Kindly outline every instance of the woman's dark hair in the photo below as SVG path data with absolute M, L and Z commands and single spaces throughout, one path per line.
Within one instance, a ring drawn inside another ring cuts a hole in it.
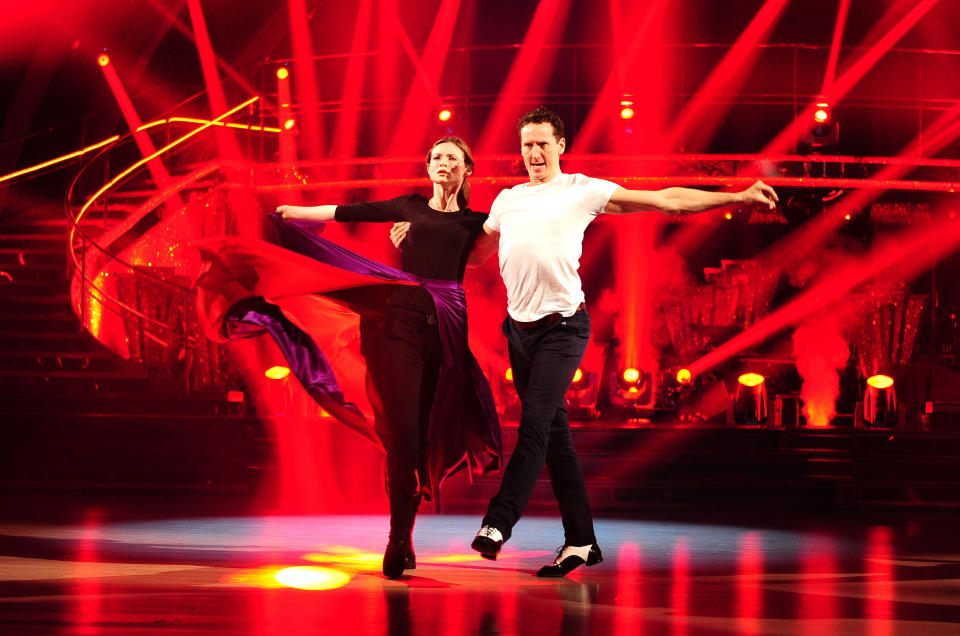
M 537 108 L 524 114 L 519 120 L 517 126 L 518 134 L 525 125 L 532 123 L 536 124 L 543 123 L 550 123 L 553 129 L 555 138 L 558 141 L 564 137 L 564 125 L 562 119 L 554 112 L 542 106 Z
M 474 169 L 474 161 L 469 146 L 460 138 L 456 136 L 448 136 L 439 139 L 432 144 L 426 155 L 426 164 L 430 164 L 433 150 L 439 145 L 445 143 L 451 143 L 455 145 L 462 151 L 464 158 L 464 162 L 471 173 Z M 468 207 L 470 196 L 470 186 L 468 177 L 465 173 L 464 179 L 458 194 L 457 201 L 458 205 L 461 209 Z

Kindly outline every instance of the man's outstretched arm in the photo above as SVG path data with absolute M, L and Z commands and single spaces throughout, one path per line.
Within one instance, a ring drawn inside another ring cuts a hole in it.
M 621 187 L 614 192 L 605 208 L 606 213 L 621 214 L 649 211 L 654 211 L 672 215 L 691 214 L 729 205 L 762 205 L 770 209 L 774 208 L 779 199 L 772 187 L 759 180 L 745 190 L 733 193 L 715 192 L 683 187 L 672 187 L 657 191 L 629 190 Z

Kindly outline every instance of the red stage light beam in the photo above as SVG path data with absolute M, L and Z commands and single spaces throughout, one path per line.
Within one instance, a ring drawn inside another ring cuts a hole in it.
M 150 0 L 151 5 L 184 36 L 196 45 L 197 43 L 194 33 L 171 11 L 158 0 Z M 214 58 L 218 67 L 221 69 L 249 95 L 257 95 L 258 91 L 245 77 L 238 72 L 228 63 L 218 55 L 214 54 Z M 186 0 L 180 0 L 180 5 L 186 2 Z
M 760 45 L 765 42 L 783 14 L 789 0 L 767 0 L 684 108 L 664 134 L 660 147 L 670 150 L 677 148 L 697 152 L 707 145 L 729 109 L 729 105 L 722 104 L 719 97 L 737 93 L 747 79 L 760 51 Z
M 292 168 L 297 161 L 297 151 L 294 128 L 296 124 L 296 120 L 293 115 L 291 90 L 290 86 L 289 71 L 286 67 L 281 67 L 276 71 L 278 99 L 278 120 L 281 131 L 279 137 L 279 158 L 285 169 Z
M 372 0 L 361 0 L 355 25 L 341 98 L 342 106 L 337 118 L 336 130 L 332 146 L 332 155 L 336 157 L 353 157 L 356 151 L 356 143 L 358 128 L 360 105 L 367 56 L 366 52 L 372 12 Z
M 823 213 L 766 250 L 758 259 L 769 266 L 781 266 L 805 257 L 810 251 L 816 248 L 842 224 L 850 211 L 862 209 L 880 197 L 885 190 L 861 188 L 830 205 Z M 924 152 L 932 156 L 960 135 L 960 101 L 941 114 L 936 121 L 923 131 L 902 150 L 898 158 L 918 157 Z M 870 179 L 875 182 L 900 180 L 912 167 L 904 162 L 894 162 L 885 166 Z
M 829 93 L 823 96 L 823 100 L 833 105 L 840 103 L 845 96 L 908 31 L 935 5 L 938 0 L 921 0 L 855 62 L 851 65 L 831 87 Z M 781 153 L 793 146 L 798 136 L 808 124 L 817 108 L 815 104 L 811 104 L 800 113 L 797 118 L 780 132 L 760 153 L 765 155 Z
M 849 14 L 850 0 L 840 0 L 831 43 L 831 47 L 827 65 L 821 90 L 821 95 L 825 95 L 830 92 L 834 82 L 839 55 L 848 15 Z
M 639 68 L 641 58 L 648 50 L 646 46 L 664 20 L 664 10 L 671 5 L 667 0 L 653 0 L 647 8 L 642 20 L 637 25 L 630 25 L 634 35 L 628 47 L 623 48 L 615 45 L 619 56 L 617 61 L 613 66 L 598 96 L 574 139 L 569 140 L 578 152 L 588 152 L 596 150 L 606 150 L 601 141 L 611 125 L 610 106 L 626 92 L 627 79 L 630 69 Z M 614 29 L 615 38 L 623 36 L 616 36 L 622 29 L 617 25 Z M 611 9 L 611 16 L 615 20 L 619 10 Z M 611 4 L 616 4 L 617 0 L 611 0 Z
M 193 31 L 212 112 L 222 112 L 227 110 L 225 93 L 218 73 L 216 59 L 205 21 L 200 0 L 186 0 L 193 27 Z M 217 136 L 221 155 L 228 159 L 241 159 L 241 153 L 234 137 L 225 129 L 220 129 Z
M 439 8 L 425 48 L 422 57 L 418 57 L 415 51 L 408 49 L 408 54 L 418 71 L 405 100 L 404 106 L 388 147 L 388 155 L 399 156 L 410 153 L 412 148 L 417 148 L 429 142 L 424 139 L 430 122 L 430 115 L 442 107 L 442 103 L 436 104 L 431 100 L 441 100 L 438 89 L 438 85 L 444 69 L 454 28 L 459 12 L 460 0 L 444 0 Z M 410 41 L 404 30 L 401 36 L 403 40 Z M 397 29 L 403 28 L 397 19 Z
M 519 147 L 514 121 L 524 108 L 519 99 L 524 95 L 535 95 L 540 93 L 548 78 L 558 49 L 547 44 L 550 36 L 563 33 L 572 0 L 542 0 L 539 4 L 496 100 L 491 113 L 488 117 L 477 145 L 480 154 L 489 154 Z
M 98 58 L 98 63 L 119 106 L 122 114 L 132 132 L 142 157 L 156 157 L 156 148 L 149 136 L 142 128 L 143 123 L 138 114 L 125 88 L 116 71 L 113 63 L 107 54 L 103 53 Z M 146 165 L 159 191 L 167 190 L 171 182 L 171 177 L 163 163 L 155 158 L 148 161 Z M 177 210 L 184 205 L 178 194 L 172 194 L 170 200 Z
M 305 139 L 303 148 L 308 158 L 322 158 L 324 145 L 322 121 L 319 109 L 319 86 L 313 61 L 314 55 L 305 0 L 287 0 L 294 67 L 294 85 L 303 114 L 298 120 Z
M 960 243 L 960 221 L 937 218 L 921 228 L 903 233 L 895 240 L 875 248 L 864 258 L 858 260 L 852 265 L 827 276 L 796 298 L 756 323 L 751 328 L 728 341 L 686 367 L 696 376 L 750 347 L 759 343 L 785 327 L 794 325 L 816 312 L 820 311 L 845 298 L 856 288 L 871 279 L 882 276 L 891 283 L 910 279 L 957 248 Z

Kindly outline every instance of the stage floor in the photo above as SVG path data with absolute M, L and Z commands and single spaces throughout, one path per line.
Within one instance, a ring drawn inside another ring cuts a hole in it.
M 560 580 L 537 579 L 533 573 L 554 557 L 552 550 L 563 541 L 558 517 L 524 517 L 497 562 L 483 561 L 467 547 L 480 522 L 477 515 L 422 515 L 415 531 L 418 567 L 394 582 L 379 573 L 387 526 L 387 516 L 198 516 L 114 522 L 104 509 L 89 509 L 82 521 L 67 523 L 1 521 L 0 532 L 0 631 L 13 634 L 580 634 L 812 634 L 818 636 L 842 634 L 960 634 L 960 545 L 956 512 L 919 515 L 906 512 L 812 519 L 802 514 L 722 522 L 686 519 L 598 519 L 597 530 L 605 561 Z

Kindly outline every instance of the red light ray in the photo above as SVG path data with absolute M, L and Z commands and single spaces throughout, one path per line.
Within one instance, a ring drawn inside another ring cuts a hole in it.
M 154 157 L 147 162 L 147 167 L 159 190 L 164 191 L 171 185 L 171 177 L 164 165 L 157 159 L 156 148 L 148 135 L 141 129 L 143 124 L 116 71 L 114 63 L 99 64 L 119 106 L 122 114 L 132 132 L 142 157 Z M 183 202 L 177 193 L 169 197 L 177 209 L 183 206 Z
M 837 17 L 835 22 L 830 51 L 821 90 L 822 95 L 828 94 L 831 90 L 835 77 L 837 64 L 850 6 L 850 0 L 840 0 L 837 12 Z
M 736 94 L 748 78 L 763 44 L 779 21 L 789 0 L 767 0 L 685 107 L 665 133 L 659 146 L 666 149 L 681 148 L 696 151 L 706 147 L 730 106 L 726 105 L 716 98 L 721 95 Z
M 295 134 L 292 129 L 295 125 L 292 106 L 292 99 L 289 74 L 281 77 L 279 71 L 277 75 L 278 107 L 278 120 L 281 130 L 279 137 L 279 162 L 289 169 L 297 162 L 297 150 Z M 294 122 L 291 127 L 286 124 L 292 121 Z M 306 119 L 312 119 L 309 115 Z
M 912 165 L 906 162 L 910 157 L 919 156 L 925 152 L 933 155 L 960 135 L 960 102 L 957 102 L 904 148 L 898 156 L 905 161 L 889 162 L 870 179 L 846 186 L 837 185 L 842 188 L 855 188 L 854 192 L 832 204 L 821 215 L 766 250 L 760 257 L 761 261 L 778 267 L 805 257 L 812 250 L 817 248 L 844 222 L 846 214 L 851 210 L 862 209 L 878 198 L 887 189 L 882 186 L 887 183 L 893 184 L 906 175 Z M 933 191 L 955 192 L 957 184 L 944 183 L 940 184 L 925 184 L 924 188 Z M 879 187 L 870 187 L 874 184 Z
M 320 93 L 313 60 L 314 56 L 305 0 L 288 0 L 287 4 L 294 61 L 294 82 L 299 104 L 304 107 L 306 112 L 299 121 L 305 140 L 304 149 L 308 157 L 323 157 L 323 130 L 318 106 Z
M 609 106 L 619 96 L 625 94 L 627 83 L 626 77 L 631 70 L 639 67 L 641 58 L 648 50 L 645 45 L 656 31 L 664 19 L 664 10 L 671 5 L 665 0 L 652 0 L 639 24 L 630 25 L 634 35 L 628 47 L 622 49 L 617 46 L 619 56 L 591 109 L 572 142 L 579 152 L 594 150 L 601 145 L 602 136 L 611 124 Z M 613 25 L 615 42 L 623 42 L 620 25 Z M 618 8 L 612 9 L 610 14 L 614 19 L 620 13 Z M 573 163 L 575 157 L 567 155 L 567 163 Z M 617 0 L 611 0 L 611 6 L 618 5 Z
M 172 12 L 158 0 L 150 0 L 152 7 L 157 11 L 184 36 L 196 45 L 197 44 L 194 32 L 180 20 L 177 15 Z M 218 67 L 249 95 L 253 96 L 258 93 L 257 89 L 247 80 L 247 78 L 238 72 L 228 63 L 218 55 L 214 54 L 214 58 Z M 180 5 L 182 7 L 183 0 L 181 0 Z
M 540 94 L 548 79 L 549 73 L 539 71 L 552 68 L 558 47 L 548 46 L 550 36 L 563 33 L 572 0 L 543 0 L 539 4 L 492 109 L 481 134 L 477 146 L 479 153 L 489 153 L 519 146 L 513 120 L 520 114 L 523 107 L 519 102 L 522 95 Z
M 830 92 L 822 97 L 830 104 L 840 104 L 843 98 L 910 29 L 936 4 L 938 0 L 921 0 L 857 60 L 851 65 L 831 87 Z M 814 103 L 806 108 L 762 150 L 760 154 L 773 154 L 781 152 L 793 145 L 798 136 L 808 124 L 817 108 Z M 896 5 L 888 9 L 887 16 L 893 15 L 900 5 Z
M 372 12 L 372 0 L 362 0 L 359 5 L 357 18 L 354 29 L 341 98 L 342 106 L 338 118 L 332 148 L 332 155 L 338 157 L 351 157 L 355 154 L 363 80 L 367 57 L 366 52 Z
M 443 105 L 432 100 L 441 101 L 438 89 L 438 85 L 444 69 L 454 28 L 458 15 L 460 0 L 444 0 L 439 8 L 421 59 L 412 49 L 408 50 L 411 61 L 417 69 L 417 74 L 408 91 L 400 117 L 391 139 L 387 154 L 394 155 L 410 152 L 411 148 L 419 147 L 429 142 L 424 139 L 430 122 L 430 115 Z M 404 30 L 403 34 L 405 41 L 410 41 Z M 397 29 L 403 28 L 398 19 Z M 452 115 L 450 109 L 442 109 L 448 113 Z
M 202 9 L 199 0 L 186 0 L 193 27 L 194 39 L 196 43 L 202 71 L 212 112 L 224 112 L 227 108 L 227 102 L 218 71 L 216 59 Z M 240 159 L 241 153 L 235 139 L 225 130 L 218 130 L 217 137 L 221 155 L 229 159 Z
M 694 375 L 698 375 L 745 349 L 758 343 L 785 327 L 796 324 L 805 318 L 847 297 L 852 290 L 875 277 L 881 277 L 891 283 L 910 279 L 957 248 L 960 243 L 960 221 L 937 218 L 922 227 L 903 232 L 893 240 L 876 247 L 867 255 L 827 276 L 798 297 L 756 323 L 750 328 L 688 366 Z M 842 308 L 838 307 L 833 309 L 839 312 Z M 848 312 L 856 307 L 847 307 Z

